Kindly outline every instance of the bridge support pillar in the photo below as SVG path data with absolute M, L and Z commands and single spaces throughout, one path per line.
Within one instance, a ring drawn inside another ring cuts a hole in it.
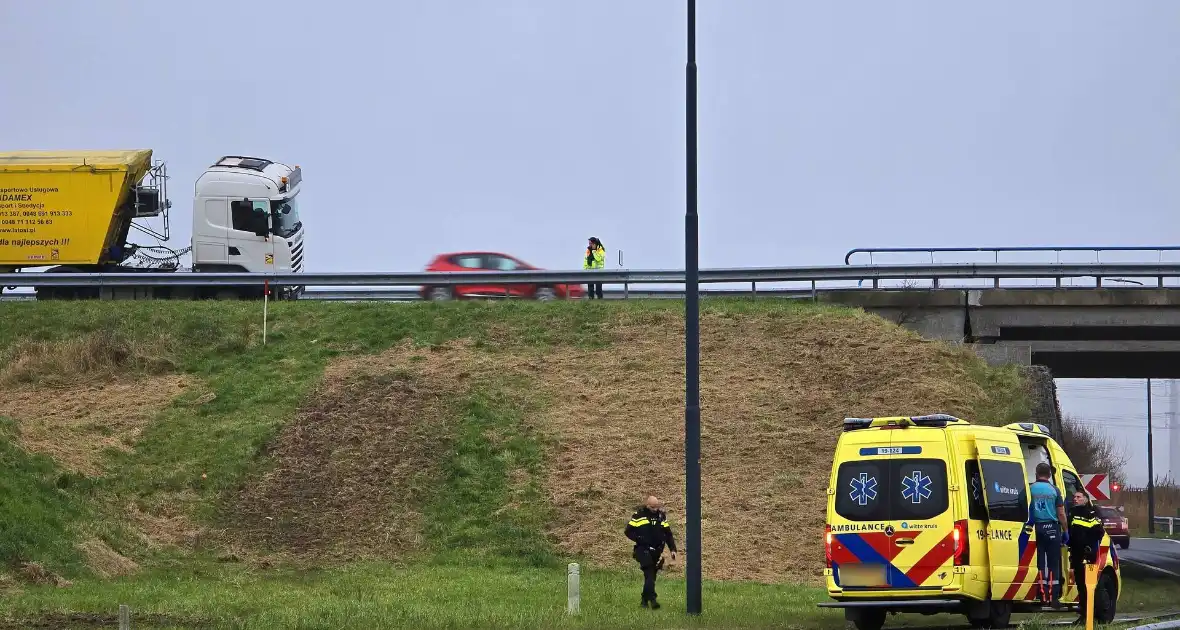
M 1032 366 L 1032 343 L 1007 342 L 1003 343 L 982 343 L 966 344 L 990 366 L 1014 365 L 1027 366 Z

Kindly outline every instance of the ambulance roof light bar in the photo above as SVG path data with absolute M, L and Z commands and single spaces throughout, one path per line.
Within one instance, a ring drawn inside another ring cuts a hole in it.
M 942 428 L 950 424 L 969 424 L 965 421 L 950 414 L 937 413 L 917 416 L 897 416 L 870 418 L 844 418 L 843 427 L 844 432 L 870 428 L 877 428 L 896 429 L 913 426 Z
M 846 432 L 861 429 L 869 428 L 873 423 L 874 418 L 845 418 L 843 421 L 843 430 Z
M 940 413 L 926 415 L 910 417 L 910 419 L 916 426 L 935 427 L 944 427 L 952 423 L 962 423 L 964 421 L 952 415 Z

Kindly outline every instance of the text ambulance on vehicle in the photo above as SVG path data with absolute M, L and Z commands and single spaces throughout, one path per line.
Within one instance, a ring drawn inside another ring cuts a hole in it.
M 1001 427 L 975 425 L 950 415 L 846 419 L 835 452 L 828 493 L 825 538 L 827 592 L 834 601 L 819 606 L 845 608 L 846 619 L 862 630 L 881 628 L 888 613 L 964 613 L 973 627 L 1008 627 L 1011 613 L 1050 610 L 1041 601 L 1035 537 L 1029 515 L 1029 484 L 1035 481 L 1036 464 L 1047 461 L 1054 469 L 1052 481 L 1066 500 L 1076 491 L 1084 491 L 1076 468 L 1043 424 L 1016 423 Z M 1099 576 L 1094 603 L 1095 622 L 1106 623 L 1113 619 L 1121 585 L 1118 557 L 1108 535 L 1104 534 L 1098 556 Z M 1067 552 L 1063 549 L 1060 575 L 1063 581 L 1061 601 L 1076 607 L 1079 585 L 1074 584 Z

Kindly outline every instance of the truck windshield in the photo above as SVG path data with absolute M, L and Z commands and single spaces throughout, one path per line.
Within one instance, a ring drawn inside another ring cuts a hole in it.
M 298 200 L 294 197 L 283 200 L 271 200 L 272 209 L 276 214 L 274 229 L 275 234 L 284 238 L 288 238 L 296 234 L 302 228 L 302 224 L 299 213 Z

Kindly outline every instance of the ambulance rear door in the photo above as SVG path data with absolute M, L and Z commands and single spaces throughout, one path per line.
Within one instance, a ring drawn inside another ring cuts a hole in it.
M 988 522 L 984 532 L 988 547 L 989 579 L 992 600 L 1020 600 L 1025 598 L 1035 582 L 1036 572 L 1035 563 L 1036 545 L 1031 539 L 1031 528 L 1027 527 L 1029 512 L 1029 495 L 1022 451 L 1016 435 L 1006 431 L 985 431 L 976 435 L 975 440 Z
M 949 494 L 949 458 L 946 429 L 918 429 L 891 430 L 889 502 L 889 543 L 894 549 L 892 564 L 897 568 L 890 585 L 895 589 L 940 589 L 953 581 L 953 566 L 955 550 L 955 517 Z

